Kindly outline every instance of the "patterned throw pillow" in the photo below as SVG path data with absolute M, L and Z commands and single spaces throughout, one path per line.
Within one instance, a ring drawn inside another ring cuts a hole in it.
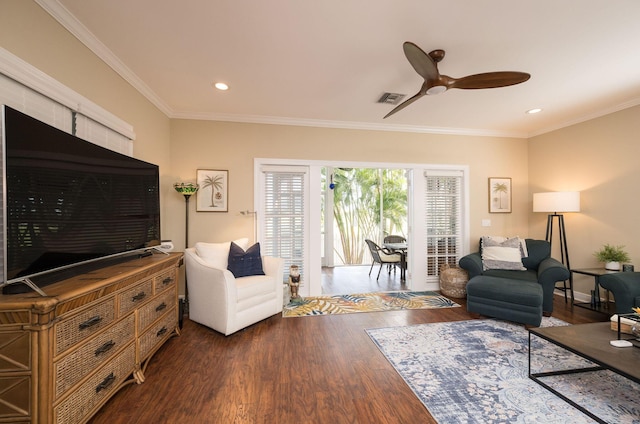
M 257 243 L 247 249 L 246 251 L 233 242 L 231 242 L 228 260 L 228 270 L 237 278 L 255 275 L 265 275 L 261 258 L 260 247 L 259 243 Z
M 486 236 L 482 238 L 482 256 L 483 270 L 495 269 L 506 270 L 526 270 L 522 263 L 522 256 L 520 239 L 516 237 L 507 239 L 503 241 Z

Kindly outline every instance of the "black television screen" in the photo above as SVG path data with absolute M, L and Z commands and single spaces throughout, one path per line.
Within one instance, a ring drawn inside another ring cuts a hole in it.
M 101 147 L 59 130 L 6 106 L 3 111 L 4 159 L 3 167 L 4 181 L 3 215 L 4 281 L 8 282 L 99 259 L 138 251 L 160 244 L 159 170 L 157 166 Z

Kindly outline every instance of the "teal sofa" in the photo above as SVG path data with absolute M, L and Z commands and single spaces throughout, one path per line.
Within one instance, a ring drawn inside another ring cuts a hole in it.
M 633 312 L 632 307 L 640 307 L 640 272 L 622 272 L 603 275 L 599 277 L 599 282 L 600 286 L 612 292 L 615 299 L 616 313 L 620 314 Z
M 467 285 L 467 308 L 469 312 L 531 325 L 539 325 L 543 315 L 550 316 L 553 311 L 553 299 L 556 282 L 570 279 L 570 273 L 567 267 L 557 260 L 550 257 L 551 247 L 549 242 L 543 240 L 525 239 L 528 252 L 528 257 L 522 258 L 522 263 L 526 270 L 509 270 L 495 269 L 483 270 L 482 256 L 480 251 L 462 257 L 458 265 L 469 273 L 469 281 Z

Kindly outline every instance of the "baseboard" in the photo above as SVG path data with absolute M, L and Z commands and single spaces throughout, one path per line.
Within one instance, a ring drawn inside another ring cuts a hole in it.
M 580 302 L 587 303 L 591 301 L 591 295 L 585 293 L 574 291 L 574 298 L 576 302 Z M 564 298 L 564 292 L 559 290 L 557 290 L 553 293 L 557 296 L 560 296 Z M 605 298 L 600 297 L 602 298 L 599 299 L 603 302 L 605 301 Z M 569 291 L 566 296 L 570 296 Z M 615 303 L 613 299 L 611 301 Z

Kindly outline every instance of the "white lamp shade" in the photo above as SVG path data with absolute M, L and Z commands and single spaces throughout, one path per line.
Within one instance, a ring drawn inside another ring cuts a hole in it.
M 533 193 L 533 212 L 580 212 L 580 192 L 544 192 L 542 193 Z

